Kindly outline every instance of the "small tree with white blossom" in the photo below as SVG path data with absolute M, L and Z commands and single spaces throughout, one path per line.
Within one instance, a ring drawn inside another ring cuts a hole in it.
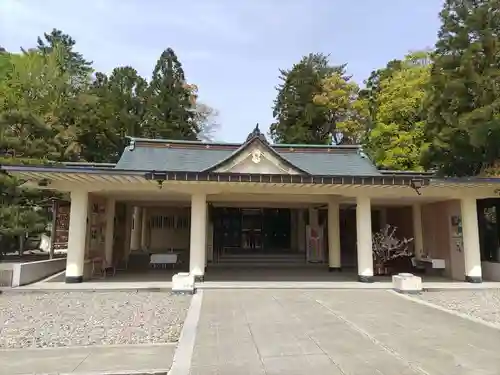
M 413 237 L 409 239 L 405 238 L 401 240 L 396 237 L 395 234 L 397 227 L 387 225 L 378 232 L 373 234 L 372 240 L 373 256 L 375 263 L 379 265 L 384 265 L 386 262 L 399 257 L 406 256 L 411 256 L 412 252 L 408 250 L 409 243 L 413 241 Z

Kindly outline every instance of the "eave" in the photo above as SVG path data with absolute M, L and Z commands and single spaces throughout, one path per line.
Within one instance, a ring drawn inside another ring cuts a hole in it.
M 477 177 L 465 178 L 437 178 L 428 173 L 393 173 L 385 172 L 381 175 L 375 176 L 365 176 L 341 175 L 333 176 L 311 175 L 240 174 L 232 173 L 163 171 L 131 170 L 118 169 L 107 166 L 92 165 L 88 166 L 82 165 L 45 166 L 27 165 L 2 165 L 0 171 L 28 181 L 37 183 L 39 188 L 45 187 L 50 189 L 50 186 L 43 186 L 39 181 L 58 182 L 73 184 L 91 184 L 95 183 L 120 184 L 140 183 L 149 185 L 152 181 L 203 183 L 238 183 L 294 185 L 342 185 L 365 186 L 407 186 L 412 187 L 416 180 L 423 186 L 467 188 L 484 187 L 497 187 L 500 183 L 500 178 L 481 178 Z
M 416 178 L 421 182 L 422 186 L 428 186 L 431 179 L 418 176 L 405 175 L 361 176 L 326 176 L 296 175 L 252 174 L 219 173 L 211 172 L 164 172 L 152 171 L 145 174 L 146 180 L 165 181 L 177 181 L 220 182 L 233 182 L 252 183 L 318 185 L 373 185 L 396 186 L 412 186 Z
M 50 182 L 59 182 L 79 184 L 90 184 L 99 182 L 108 183 L 119 183 L 117 184 L 129 183 L 148 182 L 144 177 L 145 171 L 135 171 L 114 169 L 107 166 L 81 165 L 69 165 L 57 166 L 12 165 L 5 165 L 1 166 L 1 171 L 8 174 L 30 182 L 37 182 L 39 188 L 50 188 Z

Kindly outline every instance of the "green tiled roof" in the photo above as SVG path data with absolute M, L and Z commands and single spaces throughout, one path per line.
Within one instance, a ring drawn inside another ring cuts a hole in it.
M 381 174 L 368 158 L 365 157 L 356 150 L 338 150 L 340 151 L 319 153 L 320 152 L 296 152 L 290 153 L 278 152 L 285 158 L 298 167 L 308 172 L 313 175 L 343 175 L 366 176 L 377 176 Z
M 131 139 L 131 147 L 126 148 L 116 166 L 117 169 L 143 171 L 201 172 L 210 168 L 227 158 L 237 150 L 237 144 L 214 143 L 206 144 L 199 142 L 186 142 L 159 140 Z M 381 174 L 371 162 L 359 152 L 358 147 L 328 146 L 287 145 L 269 145 L 276 153 L 291 164 L 311 175 L 340 176 L 380 176 Z M 174 147 L 165 147 L 169 143 Z
M 117 164 L 116 169 L 123 169 L 153 171 L 175 171 L 198 172 L 202 171 L 216 164 L 230 155 L 234 151 L 230 149 L 226 150 L 179 148 L 153 147 L 144 146 L 139 143 L 133 150 L 126 148 Z

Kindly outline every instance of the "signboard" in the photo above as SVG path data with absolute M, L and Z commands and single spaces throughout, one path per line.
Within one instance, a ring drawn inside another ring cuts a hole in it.
M 312 226 L 308 225 L 306 228 L 306 254 L 308 262 L 315 262 L 319 263 L 324 261 L 324 237 L 323 235 L 324 231 L 323 226 L 315 225 L 317 226 Z
M 70 202 L 64 201 L 54 201 L 53 211 L 54 219 L 53 223 L 54 227 L 53 229 L 54 233 L 53 245 L 54 249 L 67 249 L 69 226 L 70 206 Z
M 463 240 L 462 221 L 460 216 L 459 215 L 455 215 L 450 218 L 451 223 L 452 235 L 452 244 L 456 251 L 459 252 L 463 252 Z

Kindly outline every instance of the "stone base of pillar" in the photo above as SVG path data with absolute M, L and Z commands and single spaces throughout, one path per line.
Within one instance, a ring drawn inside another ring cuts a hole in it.
M 194 277 L 188 273 L 177 273 L 172 278 L 172 292 L 176 294 L 195 294 L 195 284 Z
M 196 290 L 194 289 L 191 291 L 180 291 L 172 290 L 171 293 L 175 295 L 192 295 L 196 294 Z
M 370 276 L 358 275 L 358 281 L 364 283 L 370 283 L 374 282 L 374 280 L 373 276 Z
M 342 268 L 340 267 L 329 267 L 329 272 L 341 272 L 342 270 Z
M 471 283 L 482 283 L 482 277 L 480 276 L 467 276 L 466 274 L 465 279 L 465 281 Z
M 65 281 L 65 283 L 82 283 L 83 281 L 83 276 L 66 276 Z
M 195 275 L 194 278 L 195 282 L 204 282 L 204 275 Z

